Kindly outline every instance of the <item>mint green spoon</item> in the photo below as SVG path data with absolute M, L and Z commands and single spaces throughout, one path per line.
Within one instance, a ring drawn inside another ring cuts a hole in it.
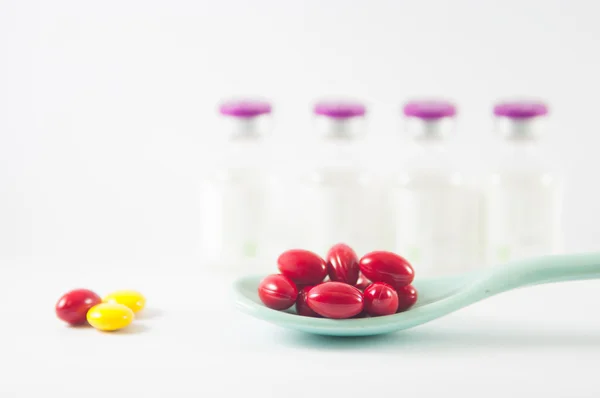
M 287 311 L 278 311 L 266 308 L 258 298 L 257 289 L 263 276 L 249 276 L 237 280 L 234 285 L 237 308 L 250 315 L 282 327 L 320 335 L 345 336 L 364 336 L 388 333 L 414 327 L 444 316 L 494 295 L 513 289 L 547 283 L 600 278 L 600 253 L 560 255 L 542 257 L 508 263 L 504 265 L 455 276 L 445 277 L 418 279 L 418 272 L 414 284 L 419 294 L 418 302 L 406 312 L 388 316 L 339 320 L 306 317 L 295 314 L 293 308 Z

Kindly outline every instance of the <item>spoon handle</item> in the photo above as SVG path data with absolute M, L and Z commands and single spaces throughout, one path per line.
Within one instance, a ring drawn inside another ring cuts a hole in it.
M 511 263 L 493 270 L 491 278 L 487 281 L 502 290 L 507 290 L 527 286 L 565 281 L 582 280 L 600 278 L 600 253 L 585 253 L 583 254 L 578 254 L 556 255 L 534 258 Z

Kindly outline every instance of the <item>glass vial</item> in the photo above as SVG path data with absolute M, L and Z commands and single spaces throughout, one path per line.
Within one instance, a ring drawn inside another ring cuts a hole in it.
M 486 187 L 487 248 L 486 253 L 487 262 L 492 265 L 534 256 L 553 254 L 561 251 L 562 241 L 561 214 L 562 210 L 563 180 L 559 162 L 551 156 L 542 139 L 548 112 L 547 106 L 541 102 L 529 101 L 499 102 L 494 108 L 496 139 L 492 148 L 492 167 Z
M 370 189 L 371 178 L 362 166 L 366 118 L 366 108 L 362 103 L 351 101 L 321 101 L 314 105 L 314 130 L 293 144 L 293 148 L 288 148 L 285 162 L 280 162 L 281 168 L 275 172 L 279 177 L 271 190 L 269 240 L 272 246 L 271 257 L 284 250 L 294 247 L 299 247 L 314 251 L 324 256 L 331 245 L 341 242 L 349 244 L 360 254 L 375 249 L 374 240 L 377 234 L 376 218 L 371 214 L 377 204 L 373 202 L 374 194 Z
M 404 108 L 405 131 L 410 136 L 403 161 L 397 163 L 399 171 L 391 185 L 391 207 L 394 219 L 396 251 L 407 258 L 414 266 L 418 275 L 429 276 L 447 275 L 467 271 L 480 265 L 482 261 L 482 194 L 452 138 L 454 134 L 456 109 L 452 103 L 444 101 L 414 101 L 406 104 Z
M 265 166 L 263 138 L 270 128 L 271 105 L 267 102 L 250 100 L 236 100 L 222 103 L 219 109 L 225 130 L 210 143 L 210 150 L 206 151 L 202 173 L 200 198 L 201 228 L 200 254 L 203 260 L 224 270 L 250 272 L 254 271 L 259 261 L 260 245 L 264 238 L 264 170 Z

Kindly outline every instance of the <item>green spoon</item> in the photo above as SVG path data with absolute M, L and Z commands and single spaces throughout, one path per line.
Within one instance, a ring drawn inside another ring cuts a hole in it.
M 600 253 L 558 255 L 535 258 L 513 262 L 504 265 L 450 277 L 426 278 L 419 280 L 418 275 L 413 284 L 419 293 L 417 302 L 409 311 L 388 316 L 339 320 L 306 317 L 295 314 L 293 308 L 287 311 L 277 311 L 265 307 L 258 297 L 257 288 L 263 276 L 250 276 L 238 279 L 234 285 L 237 308 L 250 315 L 282 327 L 320 335 L 345 336 L 364 336 L 388 333 L 414 327 L 444 316 L 487 298 L 513 289 L 547 283 L 600 278 Z

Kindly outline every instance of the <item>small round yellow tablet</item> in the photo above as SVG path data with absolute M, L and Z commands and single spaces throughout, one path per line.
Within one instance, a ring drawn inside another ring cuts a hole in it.
M 124 305 L 116 303 L 101 303 L 92 307 L 87 313 L 86 317 L 89 324 L 95 328 L 102 331 L 115 331 L 126 327 L 131 324 L 134 318 L 134 314 L 131 309 Z
M 106 303 L 116 303 L 124 305 L 131 309 L 135 313 L 139 312 L 144 308 L 146 301 L 145 297 L 140 293 L 136 291 L 132 290 L 119 290 L 121 291 L 116 291 L 104 297 L 103 301 Z

